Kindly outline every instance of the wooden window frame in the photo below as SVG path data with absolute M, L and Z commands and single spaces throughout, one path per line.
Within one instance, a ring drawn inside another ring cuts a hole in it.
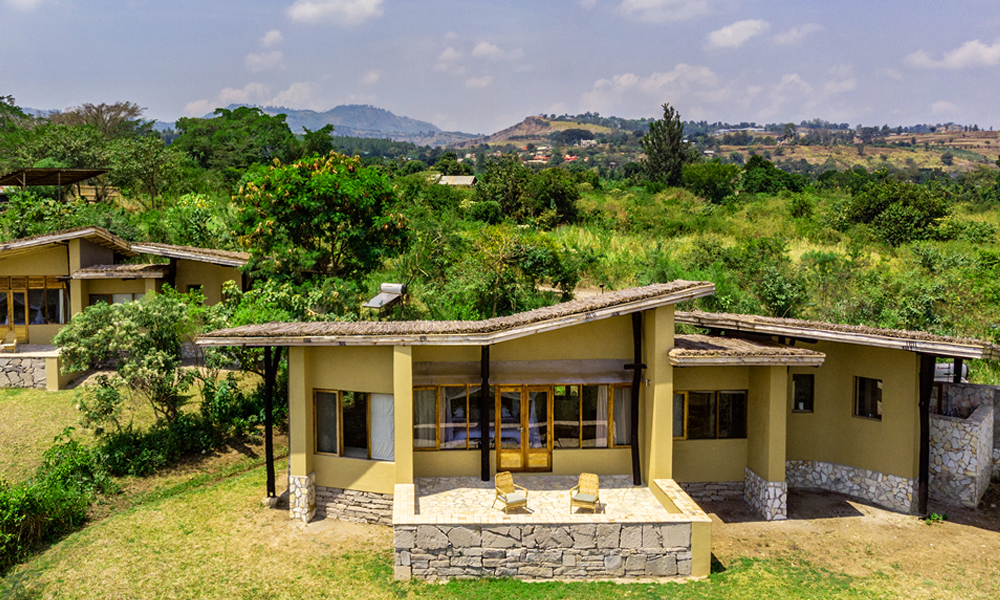
M 880 411 L 877 415 L 873 416 L 859 414 L 859 400 L 861 379 L 865 379 L 876 383 L 878 387 L 882 392 L 880 396 L 884 395 L 883 380 L 878 378 L 859 376 L 854 376 L 852 411 L 852 416 L 856 418 L 879 422 L 883 420 L 883 413 Z
M 53 276 L 31 276 L 25 277 L 17 276 L 15 277 L 0 277 L 0 291 L 10 294 L 17 293 L 24 293 L 25 311 L 25 326 L 52 325 L 64 325 L 70 321 L 70 310 L 69 289 L 64 282 Z M 56 292 L 61 291 L 63 296 L 63 310 L 59 320 L 53 322 L 48 319 L 48 296 L 50 291 Z M 31 292 L 42 290 L 42 307 L 43 323 L 32 323 L 30 314 L 31 306 Z
M 749 390 L 722 389 L 724 390 L 686 390 L 673 392 L 674 395 L 684 394 L 684 437 L 673 437 L 674 440 L 709 441 L 748 439 L 748 435 L 741 437 L 719 437 L 719 432 L 721 411 L 719 409 L 720 404 L 719 399 L 719 394 L 743 394 L 744 400 L 744 417 L 745 421 L 743 430 L 749 433 L 748 421 L 749 415 L 748 407 L 749 403 Z M 714 433 L 715 437 L 709 438 L 696 438 L 692 440 L 688 437 L 689 401 L 689 392 L 700 393 L 709 393 L 714 395 L 714 400 L 716 408 L 715 413 Z M 673 404 L 670 409 L 673 410 Z
M 814 413 L 815 405 L 815 373 L 791 373 L 792 393 L 792 408 L 791 413 L 810 414 Z M 810 396 L 807 408 L 800 409 L 795 406 L 795 394 L 796 390 L 795 381 L 795 377 L 811 377 L 811 383 Z
M 361 460 L 371 460 L 371 392 L 358 392 L 351 390 L 334 390 L 318 388 L 313 388 L 313 455 L 331 456 Z M 344 453 L 343 398 L 344 392 L 351 392 L 357 394 L 363 394 L 367 395 L 366 410 L 366 423 L 367 449 L 366 458 L 347 456 Z M 317 393 L 333 394 L 336 398 L 337 424 L 337 453 L 321 452 L 317 449 L 318 430 L 317 407 Z
M 615 393 L 615 389 L 626 389 L 631 390 L 631 384 L 608 384 L 608 444 L 607 449 L 624 448 L 630 448 L 632 443 L 622 444 L 615 444 L 615 438 L 614 413 Z
M 673 440 L 687 440 L 688 430 L 687 423 L 688 425 L 688 391 L 674 391 L 672 397 L 671 414 L 673 414 L 673 404 L 674 396 L 681 395 L 683 396 L 683 414 L 682 428 L 683 434 L 679 437 L 674 435 Z

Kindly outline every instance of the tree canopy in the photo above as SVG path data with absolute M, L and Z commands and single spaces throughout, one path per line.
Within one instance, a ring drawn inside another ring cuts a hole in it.
M 684 138 L 684 125 L 677 110 L 666 103 L 662 105 L 664 113 L 662 118 L 649 123 L 648 131 L 641 140 L 642 148 L 646 154 L 645 169 L 650 180 L 673 186 L 679 186 L 682 182 L 682 168 L 685 163 L 694 161 L 695 155 Z

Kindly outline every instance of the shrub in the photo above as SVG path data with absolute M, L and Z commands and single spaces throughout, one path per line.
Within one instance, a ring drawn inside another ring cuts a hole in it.
M 717 204 L 722 203 L 724 198 L 735 194 L 737 179 L 740 172 L 739 167 L 729 164 L 724 164 L 719 161 L 687 164 L 683 166 L 682 177 L 684 186 L 693 193 Z

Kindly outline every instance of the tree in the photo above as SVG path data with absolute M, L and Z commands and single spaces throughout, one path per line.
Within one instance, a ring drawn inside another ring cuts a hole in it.
M 111 168 L 109 179 L 111 184 L 122 189 L 134 188 L 142 191 L 150 198 L 150 209 L 156 209 L 156 199 L 165 187 L 175 175 L 183 159 L 181 151 L 171 146 L 166 146 L 159 136 L 146 136 L 134 138 L 121 138 L 111 141 L 108 156 Z
M 525 209 L 533 216 L 537 216 L 544 212 L 550 211 L 555 217 L 554 222 L 571 222 L 575 220 L 577 215 L 576 203 L 580 197 L 575 177 L 564 168 L 548 168 L 535 175 L 528 184 L 526 196 L 531 199 L 525 201 Z
M 498 203 L 503 214 L 517 218 L 525 215 L 523 199 L 526 193 L 528 185 L 533 176 L 532 171 L 522 163 L 516 154 L 509 154 L 496 158 L 492 158 L 488 160 L 484 171 L 479 177 L 474 190 L 474 201 L 479 202 L 494 202 Z
M 708 162 L 687 164 L 683 166 L 683 185 L 693 193 L 717 204 L 722 203 L 723 199 L 735 193 L 736 185 L 740 172 L 740 168 L 732 164 L 725 164 L 717 160 Z
M 334 149 L 333 146 L 332 135 L 334 131 L 334 125 L 328 124 L 317 130 L 313 131 L 303 126 L 303 135 L 301 157 L 307 157 L 313 155 L 326 155 Z
M 396 198 L 390 181 L 375 168 L 362 166 L 361 160 L 332 152 L 324 157 L 316 157 L 285 165 L 275 161 L 274 165 L 253 167 L 246 175 L 235 198 L 238 204 L 237 229 L 240 241 L 251 254 L 248 269 L 287 280 L 303 281 L 315 274 L 332 277 L 353 278 L 362 276 L 378 266 L 382 259 L 392 255 L 404 245 L 406 223 L 402 215 L 393 211 Z
M 146 109 L 128 101 L 109 104 L 102 103 L 97 105 L 87 103 L 80 106 L 73 107 L 64 112 L 51 115 L 49 121 L 56 124 L 72 126 L 89 125 L 98 130 L 105 139 L 115 139 L 125 137 L 132 137 L 152 134 L 152 121 L 144 121 L 141 117 Z
M 695 156 L 689 145 L 684 139 L 684 128 L 678 112 L 668 104 L 663 104 L 664 115 L 661 119 L 650 123 L 648 132 L 642 137 L 641 144 L 646 155 L 645 166 L 647 175 L 651 181 L 658 181 L 671 186 L 679 186 L 682 182 L 682 168 L 685 163 L 694 161 Z
M 264 164 L 276 159 L 285 163 L 299 156 L 300 146 L 285 120 L 286 116 L 282 114 L 274 116 L 268 115 L 258 108 L 240 107 L 233 110 L 219 108 L 214 111 L 214 118 L 179 118 L 176 127 L 179 135 L 172 145 L 186 152 L 202 167 L 217 170 L 234 170 L 230 174 L 233 180 L 252 164 Z

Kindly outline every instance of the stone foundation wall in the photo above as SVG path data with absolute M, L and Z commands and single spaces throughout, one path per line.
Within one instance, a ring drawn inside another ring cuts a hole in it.
M 910 514 L 917 514 L 917 479 L 910 479 L 854 467 L 820 461 L 786 461 L 786 480 L 789 488 L 817 489 L 841 493 L 888 508 L 895 511 Z
M 745 468 L 744 499 L 768 521 L 777 520 L 783 520 L 787 518 L 787 483 L 783 481 L 779 482 L 767 481 L 756 474 L 749 468 Z
M 596 524 L 510 525 L 394 525 L 395 549 L 395 575 L 397 579 L 416 578 L 426 580 L 471 577 L 510 577 L 527 580 L 617 578 L 672 577 L 691 576 L 691 523 L 646 524 L 594 523 Z
M 290 518 L 307 523 L 316 515 L 316 496 L 315 471 L 306 476 L 297 476 L 289 475 L 288 480 Z
M 930 421 L 930 470 L 929 493 L 932 499 L 943 503 L 975 508 L 986 489 L 995 468 L 993 456 L 994 409 L 992 398 L 981 398 L 977 407 L 967 419 L 937 415 L 932 415 Z
M 320 486 L 316 488 L 315 498 L 317 515 L 348 521 L 392 526 L 393 495 L 325 487 Z
M 0 387 L 27 388 L 35 388 L 46 389 L 46 371 L 45 358 L 39 357 L 20 357 L 16 354 L 0 355 Z
M 943 405 L 943 414 L 949 416 L 968 417 L 982 404 L 983 400 L 991 400 L 994 407 L 1000 407 L 1000 386 L 992 386 L 976 384 L 942 384 L 944 398 Z M 1000 419 L 995 416 L 994 420 L 993 439 L 994 443 L 993 447 L 996 467 L 1000 474 Z M 931 404 L 932 410 L 936 409 L 936 395 Z
M 741 481 L 735 481 L 731 482 L 695 482 L 679 483 L 680 487 L 695 501 L 720 501 L 734 499 L 744 499 L 745 482 Z

